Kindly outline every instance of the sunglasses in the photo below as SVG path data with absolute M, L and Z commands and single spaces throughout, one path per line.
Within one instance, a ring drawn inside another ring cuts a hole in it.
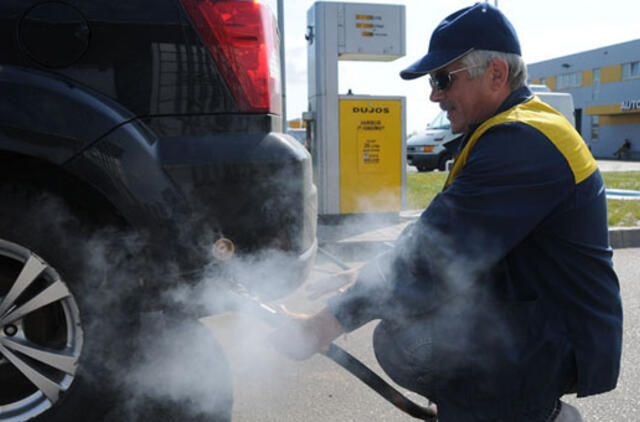
M 443 70 L 439 71 L 432 75 L 429 75 L 429 82 L 432 89 L 442 90 L 440 91 L 446 90 L 450 87 L 454 79 L 452 76 L 453 75 L 459 72 L 476 68 L 482 66 L 468 66 L 470 67 L 465 67 L 449 72 Z

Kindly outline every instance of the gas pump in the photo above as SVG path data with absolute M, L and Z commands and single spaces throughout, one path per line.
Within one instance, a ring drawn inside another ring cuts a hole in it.
M 309 111 L 303 116 L 307 122 L 310 147 L 314 164 L 314 176 L 318 192 L 318 215 L 329 215 L 380 212 L 399 212 L 406 204 L 406 158 L 405 152 L 406 124 L 406 101 L 404 97 L 338 95 L 338 60 L 376 61 L 392 61 L 405 55 L 405 7 L 400 5 L 356 3 L 317 2 L 307 11 L 308 71 L 308 89 Z

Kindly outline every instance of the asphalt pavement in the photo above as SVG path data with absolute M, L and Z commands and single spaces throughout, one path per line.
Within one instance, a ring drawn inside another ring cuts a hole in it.
M 596 160 L 601 171 L 605 172 L 612 171 L 640 171 L 640 161 L 611 160 L 605 160 L 599 159 Z

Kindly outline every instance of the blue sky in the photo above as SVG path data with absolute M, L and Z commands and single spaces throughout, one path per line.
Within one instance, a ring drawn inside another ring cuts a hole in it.
M 640 38 L 640 0 L 610 0 L 606 1 L 586 0 L 498 0 L 498 6 L 514 25 L 519 36 L 524 60 L 531 63 Z M 353 3 L 372 3 L 403 4 L 406 8 L 406 22 L 407 56 L 391 62 L 339 62 L 339 93 L 345 93 L 349 88 L 356 94 L 405 96 L 407 100 L 407 133 L 422 129 L 438 112 L 437 105 L 430 103 L 427 98 L 429 90 L 425 78 L 412 81 L 402 81 L 398 75 L 400 71 L 426 53 L 431 32 L 444 17 L 460 8 L 472 5 L 475 1 L 445 0 L 357 1 Z M 304 38 L 307 12 L 314 2 L 310 0 L 284 0 L 287 92 L 287 115 L 289 119 L 299 117 L 307 108 L 307 45 Z M 636 59 L 640 60 L 640 50 Z

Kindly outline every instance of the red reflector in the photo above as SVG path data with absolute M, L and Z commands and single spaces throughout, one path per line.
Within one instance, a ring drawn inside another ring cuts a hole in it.
M 280 54 L 276 21 L 269 7 L 255 0 L 246 1 L 240 0 L 181 0 L 226 82 L 240 109 L 247 112 L 261 112 L 280 114 L 282 109 L 281 98 Z

